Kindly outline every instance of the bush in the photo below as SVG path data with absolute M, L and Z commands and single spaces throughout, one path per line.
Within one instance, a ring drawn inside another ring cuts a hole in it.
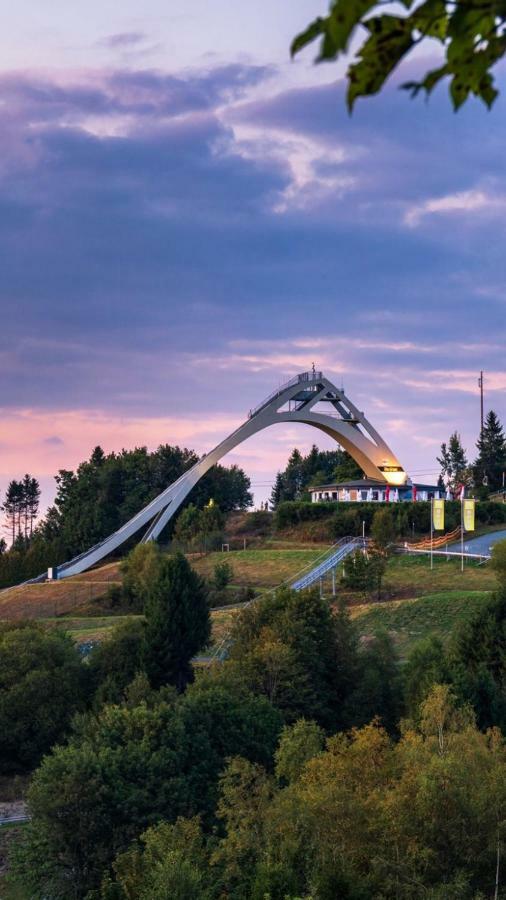
M 240 530 L 246 533 L 251 533 L 253 532 L 260 536 L 264 536 L 270 533 L 273 522 L 273 515 L 271 512 L 264 510 L 257 510 L 247 514 L 245 520 L 244 527 Z
M 345 559 L 343 565 L 343 582 L 346 587 L 353 591 L 359 591 L 365 593 L 372 591 L 376 584 L 376 573 L 374 563 L 371 559 L 366 556 L 362 550 L 357 550 L 353 553 L 348 555 Z
M 230 583 L 233 577 L 233 569 L 229 562 L 225 561 L 218 563 L 214 566 L 213 583 L 213 587 L 218 591 L 224 590 Z
M 350 535 L 356 536 L 360 534 L 362 529 L 362 521 L 358 510 L 354 509 L 344 509 L 340 508 L 333 517 L 332 522 L 332 537 L 338 538 Z
M 181 548 L 200 550 L 206 552 L 219 549 L 223 541 L 224 516 L 217 505 L 209 505 L 202 509 L 198 509 L 191 504 L 182 511 L 177 520 L 174 531 L 174 540 L 177 546 Z
M 105 607 L 111 609 L 116 609 L 121 607 L 126 599 L 121 586 L 116 584 L 113 584 L 108 587 L 104 596 Z
M 277 506 L 274 516 L 275 526 L 278 529 L 283 529 L 307 521 L 314 521 L 328 518 L 338 507 L 338 503 L 315 503 L 300 501 L 284 501 Z
M 413 534 L 424 535 L 430 533 L 430 502 L 426 501 L 390 503 L 335 502 L 315 503 L 300 501 L 285 501 L 279 505 L 275 513 L 275 525 L 278 530 L 298 525 L 302 522 L 332 521 L 329 536 L 338 538 L 350 534 L 360 535 L 363 521 L 365 521 L 366 533 L 369 533 L 375 511 L 387 506 L 392 512 L 396 533 L 401 539 L 409 539 Z M 506 523 L 506 504 L 485 501 L 476 503 L 476 520 L 478 527 Z M 460 523 L 461 517 L 460 501 L 447 501 L 445 509 L 446 531 L 453 531 Z
M 143 611 L 149 587 L 153 579 L 155 579 L 162 559 L 158 545 L 154 541 L 143 544 L 138 544 L 128 555 L 121 565 L 121 572 L 123 576 L 123 586 L 122 590 L 124 598 L 132 610 L 139 612 Z
M 33 768 L 55 743 L 63 738 L 75 713 L 84 708 L 87 695 L 87 671 L 82 662 L 78 651 L 70 638 L 60 631 L 47 631 L 35 623 L 26 622 L 22 624 L 0 626 L 0 763 L 4 772 L 12 772 Z
M 142 650 L 144 630 L 144 624 L 142 620 L 136 620 L 119 625 L 110 637 L 93 648 L 89 656 L 89 669 L 95 693 L 95 705 L 98 707 L 107 702 L 112 703 L 120 702 L 127 687 L 142 668 L 141 654 Z

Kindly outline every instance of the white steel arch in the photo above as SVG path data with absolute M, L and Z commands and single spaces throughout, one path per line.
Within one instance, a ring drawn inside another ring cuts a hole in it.
M 107 556 L 145 526 L 151 523 L 141 541 L 155 540 L 203 475 L 225 455 L 249 437 L 277 423 L 297 422 L 312 425 L 336 440 L 354 458 L 367 477 L 395 485 L 403 485 L 407 479 L 405 471 L 387 444 L 341 389 L 336 388 L 321 372 L 312 371 L 299 374 L 285 384 L 249 413 L 246 421 L 132 518 L 106 539 L 58 568 L 58 579 L 81 573 Z M 322 405 L 327 407 L 323 412 Z

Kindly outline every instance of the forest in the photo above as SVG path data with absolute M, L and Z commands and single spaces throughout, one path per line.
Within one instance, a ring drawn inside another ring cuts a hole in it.
M 66 635 L 30 622 L 3 624 L 0 630 L 0 759 L 4 773 L 31 775 L 28 797 L 31 820 L 12 845 L 9 882 L 34 900 L 60 898 L 168 900 L 172 898 L 278 900 L 352 898 L 498 898 L 506 896 L 503 858 L 506 833 L 506 541 L 495 546 L 492 561 L 498 588 L 455 633 L 448 649 L 432 636 L 417 644 L 402 667 L 389 634 L 380 632 L 361 642 L 346 607 L 332 607 L 315 591 L 296 593 L 285 587 L 244 608 L 236 618 L 226 661 L 194 666 L 191 661 L 210 639 L 207 586 L 182 554 L 167 555 L 153 545 L 137 547 L 127 561 L 128 585 L 145 615 L 117 629 L 84 660 Z

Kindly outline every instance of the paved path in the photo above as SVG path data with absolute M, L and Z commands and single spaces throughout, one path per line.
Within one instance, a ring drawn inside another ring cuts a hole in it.
M 15 801 L 13 802 L 0 802 L 0 825 L 16 824 L 20 824 L 28 821 L 29 819 L 25 802 L 23 801 Z
M 465 535 L 464 538 L 464 552 L 479 553 L 488 554 L 492 546 L 499 541 L 506 540 L 506 529 L 471 538 Z M 452 549 L 460 549 L 460 540 L 458 542 L 452 545 Z

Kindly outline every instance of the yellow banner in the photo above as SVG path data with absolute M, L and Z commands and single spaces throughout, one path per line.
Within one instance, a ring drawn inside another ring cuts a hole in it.
M 445 524 L 445 503 L 444 499 L 433 499 L 433 508 L 432 512 L 433 516 L 433 530 L 444 530 Z
M 463 499 L 463 523 L 465 531 L 475 531 L 475 499 Z

